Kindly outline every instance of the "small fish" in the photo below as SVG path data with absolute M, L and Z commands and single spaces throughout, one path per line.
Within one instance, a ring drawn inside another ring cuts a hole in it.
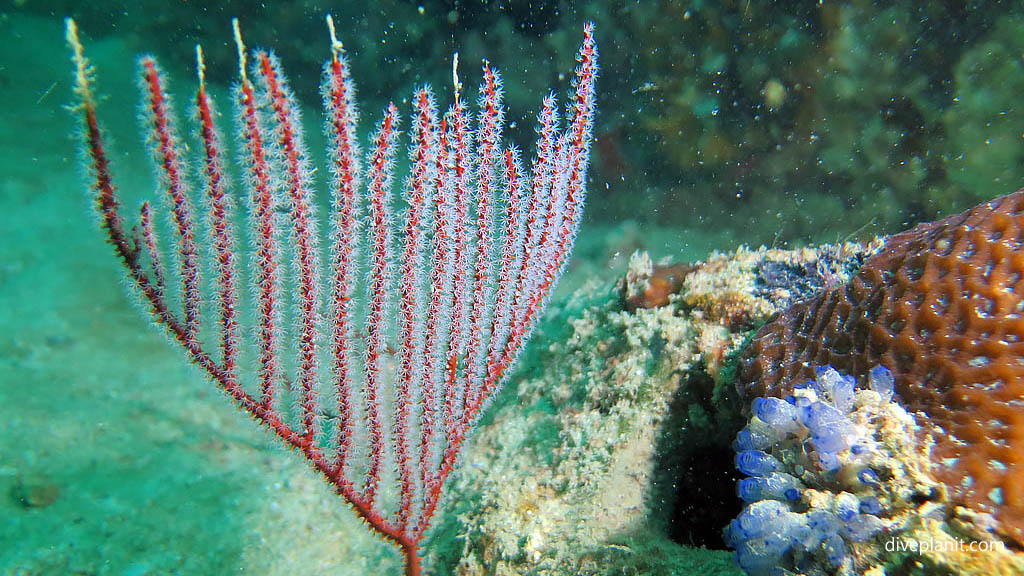
M 661 88 L 653 82 L 647 81 L 649 82 L 645 82 L 638 87 L 632 91 L 632 94 L 644 93 L 657 90 Z

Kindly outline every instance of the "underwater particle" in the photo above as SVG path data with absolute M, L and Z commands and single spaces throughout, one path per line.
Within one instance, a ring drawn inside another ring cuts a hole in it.
M 931 457 L 954 502 L 965 506 L 978 528 L 1024 544 L 1024 366 L 1024 191 L 1019 191 L 939 221 L 922 224 L 887 239 L 880 252 L 868 258 L 850 283 L 828 287 L 819 296 L 794 305 L 756 333 L 744 355 L 738 386 L 747 398 L 768 394 L 783 396 L 813 376 L 811 366 L 831 365 L 861 380 L 872 367 L 881 364 L 892 370 L 892 381 L 875 379 L 880 394 L 896 394 L 910 412 L 923 412 L 928 418 L 920 434 L 933 434 L 937 442 Z M 989 497 L 998 489 L 999 499 Z
M 783 83 L 779 80 L 775 78 L 770 78 L 765 84 L 762 90 L 765 104 L 771 109 L 779 109 L 784 103 L 787 96 L 787 91 Z

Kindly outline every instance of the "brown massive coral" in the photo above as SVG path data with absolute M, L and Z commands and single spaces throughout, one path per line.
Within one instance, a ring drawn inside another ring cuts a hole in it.
M 993 518 L 997 532 L 1024 547 L 1024 290 L 1024 194 L 1022 190 L 936 222 L 923 224 L 888 239 L 881 252 L 868 259 L 850 283 L 828 289 L 817 297 L 793 306 L 759 331 L 744 356 L 739 385 L 746 396 L 779 395 L 813 376 L 812 367 L 830 365 L 859 377 L 880 363 L 896 374 L 897 393 L 908 410 L 925 413 L 919 422 L 931 422 L 937 443 L 932 457 L 953 501 L 973 510 L 977 519 Z

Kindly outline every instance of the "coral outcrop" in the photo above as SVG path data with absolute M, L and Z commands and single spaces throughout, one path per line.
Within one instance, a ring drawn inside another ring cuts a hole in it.
M 464 546 L 451 552 L 458 576 L 530 574 L 536 576 L 618 574 L 738 574 L 719 532 L 740 509 L 731 489 L 735 478 L 729 444 L 741 425 L 738 399 L 728 386 L 728 366 L 750 331 L 797 299 L 834 282 L 843 282 L 870 251 L 853 244 L 789 251 L 761 248 L 714 254 L 706 261 L 692 264 L 682 280 L 656 287 L 657 299 L 642 296 L 673 265 L 653 262 L 644 252 L 633 256 L 629 272 L 616 291 L 591 282 L 571 298 L 555 301 L 540 331 L 549 338 L 547 346 L 530 349 L 519 376 L 494 408 L 493 420 L 482 422 L 455 489 L 454 502 L 473 502 L 473 506 L 457 506 L 459 526 L 450 528 L 465 537 Z M 631 295 L 653 306 L 630 307 L 625 300 Z
M 953 502 L 962 505 L 951 519 L 979 534 L 995 533 L 1019 545 L 1024 545 L 1024 288 L 1024 190 L 939 221 L 918 226 L 889 238 L 880 253 L 868 258 L 851 282 L 826 289 L 820 296 L 795 305 L 758 332 L 746 352 L 738 386 L 747 398 L 764 395 L 785 396 L 798 384 L 814 376 L 813 367 L 829 365 L 860 379 L 879 363 L 893 371 L 897 396 L 910 413 L 921 412 L 922 433 L 933 434 L 937 444 L 932 453 L 937 477 L 945 483 Z

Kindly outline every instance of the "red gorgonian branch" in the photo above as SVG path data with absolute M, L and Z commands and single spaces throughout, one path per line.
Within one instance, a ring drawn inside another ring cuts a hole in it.
M 181 143 L 164 74 L 151 56 L 140 58 L 143 132 L 157 171 L 164 212 L 142 203 L 138 223 L 126 229 L 97 118 L 91 63 L 85 58 L 74 21 L 66 20 L 92 195 L 103 226 L 133 285 L 156 321 L 238 406 L 303 455 L 372 528 L 398 545 L 406 557 L 406 575 L 421 575 L 419 550 L 467 437 L 517 361 L 567 263 L 581 219 L 595 111 L 596 47 L 591 23 L 585 26 L 565 129 L 561 129 L 555 95 L 545 96 L 539 117 L 537 153 L 528 172 L 514 146 L 501 147 L 504 116 L 499 72 L 485 63 L 476 124 L 460 95 L 456 56 L 454 104 L 440 118 L 429 86 L 413 92 L 408 175 L 402 187 L 404 212 L 395 226 L 393 183 L 400 111 L 391 103 L 374 131 L 364 160 L 356 135 L 358 114 L 342 45 L 328 16 L 332 55 L 324 66 L 322 86 L 329 165 L 330 209 L 326 219 L 318 215 L 314 171 L 306 152 L 298 104 L 274 54 L 259 50 L 247 53 L 235 20 L 240 77 L 233 91 L 239 168 L 244 184 L 248 221 L 243 231 L 235 230 L 235 204 L 225 172 L 225 148 L 205 82 L 202 50 L 197 46 L 198 89 L 194 99 L 201 195 L 190 190 L 186 147 Z M 241 271 L 244 241 L 250 245 L 248 286 Z M 206 295 L 200 273 L 205 269 L 214 274 Z M 321 248 L 321 225 L 329 227 L 329 247 Z M 160 247 L 158 230 L 171 236 L 170 246 Z M 329 274 L 322 273 L 321 254 L 328 254 Z M 366 291 L 362 306 L 355 303 L 360 286 Z M 242 358 L 252 358 L 254 367 L 241 366 Z

